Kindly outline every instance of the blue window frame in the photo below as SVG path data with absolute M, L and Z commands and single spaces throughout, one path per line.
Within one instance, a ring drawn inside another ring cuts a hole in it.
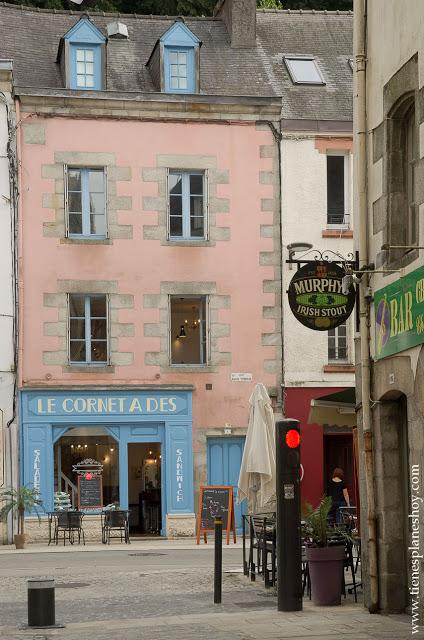
M 69 364 L 105 365 L 108 361 L 108 301 L 106 295 L 69 294 Z
M 168 173 L 169 209 L 169 240 L 198 240 L 205 239 L 206 235 L 205 194 L 205 173 L 192 171 L 188 172 L 173 170 Z
M 195 89 L 194 64 L 194 49 L 191 47 L 171 47 L 167 46 L 165 49 L 165 91 L 172 93 L 194 93 Z
M 71 50 L 70 88 L 82 90 L 97 90 L 101 89 L 101 53 L 99 45 L 88 46 L 86 45 L 72 44 Z
M 69 237 L 83 237 L 95 239 L 106 238 L 106 183 L 105 170 L 97 168 L 88 168 L 66 167 L 66 197 L 67 231 Z

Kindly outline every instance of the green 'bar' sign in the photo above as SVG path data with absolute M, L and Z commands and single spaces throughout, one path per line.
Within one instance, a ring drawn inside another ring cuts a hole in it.
M 375 310 L 375 340 L 376 344 L 375 355 L 377 360 L 403 351 L 416 345 L 424 343 L 424 267 L 421 267 L 382 289 L 375 292 L 374 300 Z

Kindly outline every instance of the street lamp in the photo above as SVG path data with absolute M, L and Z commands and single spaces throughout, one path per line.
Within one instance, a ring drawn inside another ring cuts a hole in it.
M 289 259 L 291 260 L 296 252 L 304 252 L 309 250 L 312 249 L 313 245 L 307 242 L 294 242 L 287 245 L 287 249 L 289 250 Z
M 289 269 L 292 269 L 292 264 L 291 266 L 290 261 L 292 261 L 294 254 L 300 252 L 305 252 L 311 249 L 312 249 L 313 245 L 307 242 L 294 242 L 287 245 L 287 248 L 289 252 Z

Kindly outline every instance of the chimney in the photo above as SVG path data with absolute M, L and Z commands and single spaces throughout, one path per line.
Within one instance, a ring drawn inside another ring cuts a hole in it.
M 232 48 L 251 48 L 256 46 L 256 0 L 220 0 L 217 4 L 214 11 L 214 16 L 219 17 L 224 21 L 230 38 L 230 43 Z

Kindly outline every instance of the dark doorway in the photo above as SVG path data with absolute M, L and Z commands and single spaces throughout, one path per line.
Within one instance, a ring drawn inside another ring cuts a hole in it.
M 327 487 L 328 482 L 331 480 L 333 471 L 336 467 L 343 469 L 345 475 L 344 478 L 349 494 L 351 504 L 355 503 L 355 497 L 353 471 L 353 441 L 351 433 L 344 433 L 340 434 L 324 434 L 324 487 Z
M 161 487 L 161 443 L 155 442 L 151 443 L 128 443 L 128 487 L 130 518 L 130 533 L 142 535 L 160 535 L 162 526 L 161 509 L 162 492 Z

